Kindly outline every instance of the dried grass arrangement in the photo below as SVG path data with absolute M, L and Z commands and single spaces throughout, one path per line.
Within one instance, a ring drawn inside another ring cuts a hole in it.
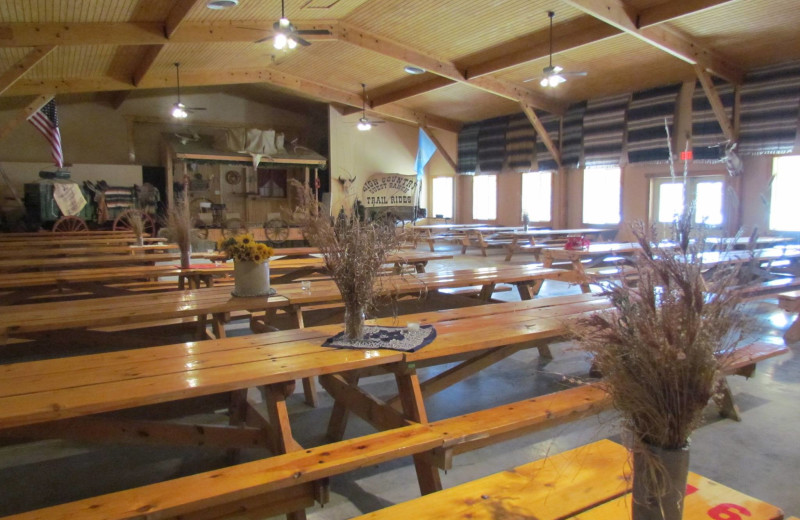
M 374 306 L 376 294 L 382 291 L 380 272 L 388 254 L 398 249 L 404 237 L 394 226 L 374 221 L 363 221 L 355 211 L 351 216 L 342 215 L 334 219 L 324 212 L 308 187 L 296 181 L 290 181 L 298 196 L 298 207 L 292 215 L 293 222 L 301 228 L 304 236 L 312 246 L 319 248 L 325 260 L 328 272 L 340 291 L 345 305 L 345 331 L 349 340 L 362 339 L 364 315 Z
M 143 240 L 144 230 L 144 221 L 141 214 L 139 212 L 135 212 L 127 216 L 127 223 L 134 235 L 137 241 L 137 245 L 142 246 L 144 242 Z
M 611 312 L 593 315 L 572 325 L 572 331 L 582 348 L 593 355 L 595 367 L 602 375 L 626 429 L 632 434 L 634 454 L 634 491 L 638 480 L 646 489 L 649 497 L 656 497 L 657 506 L 648 506 L 658 514 L 637 516 L 636 495 L 634 499 L 634 518 L 680 518 L 680 510 L 670 515 L 664 513 L 666 506 L 658 497 L 669 496 L 669 471 L 654 454 L 654 450 L 686 450 L 685 464 L 688 472 L 688 445 L 690 434 L 700 423 L 704 409 L 723 383 L 721 370 L 730 354 L 740 343 L 750 329 L 750 321 L 743 311 L 739 294 L 730 288 L 738 284 L 741 267 L 737 265 L 721 265 L 709 276 L 702 262 L 703 239 L 692 240 L 694 211 L 689 207 L 676 222 L 674 243 L 658 247 L 650 241 L 655 231 L 638 224 L 633 230 L 642 252 L 636 257 L 634 282 L 622 277 L 616 284 L 607 286 L 605 292 L 613 304 Z M 642 463 L 637 469 L 637 456 Z
M 191 245 L 192 231 L 192 222 L 190 217 L 189 206 L 184 196 L 180 197 L 171 205 L 167 214 L 167 235 L 170 240 L 178 245 L 181 255 L 181 267 L 186 268 L 190 266 Z

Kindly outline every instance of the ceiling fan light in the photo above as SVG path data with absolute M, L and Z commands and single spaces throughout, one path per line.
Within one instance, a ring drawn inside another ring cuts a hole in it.
M 171 114 L 173 118 L 180 119 L 185 119 L 188 115 L 187 111 L 185 110 L 185 106 L 181 103 L 176 103 L 173 107 Z
M 363 119 L 361 119 L 358 123 L 356 128 L 360 131 L 367 131 L 371 129 L 372 125 L 367 121 Z
M 557 65 L 552 67 L 552 71 L 554 74 L 558 74 L 564 70 L 563 68 Z
M 550 86 L 548 79 L 550 78 L 545 77 L 540 82 L 540 84 L 542 87 L 546 87 Z
M 287 19 L 289 18 L 282 17 L 279 19 L 279 23 L 280 27 L 287 28 L 289 27 L 290 23 L 291 22 Z
M 279 50 L 283 50 L 287 46 L 288 42 L 287 36 L 281 32 L 276 32 L 274 39 L 274 48 Z
M 240 0 L 210 0 L 206 3 L 206 7 L 213 10 L 222 10 L 237 6 Z
M 297 43 L 294 38 L 290 37 L 287 40 L 287 45 L 289 49 L 295 49 L 297 45 Z
M 558 74 L 555 74 L 549 77 L 549 83 L 551 87 L 556 87 L 562 83 L 566 82 L 566 79 L 562 76 Z

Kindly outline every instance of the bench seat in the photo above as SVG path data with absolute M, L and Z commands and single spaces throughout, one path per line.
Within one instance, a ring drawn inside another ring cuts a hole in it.
M 800 289 L 800 278 L 796 277 L 785 277 L 754 284 L 748 284 L 738 289 L 744 300 L 753 300 L 774 297 L 775 295 L 789 291 Z
M 184 477 L 5 517 L 4 520 L 71 520 L 78 517 L 82 520 L 139 519 L 145 514 L 150 518 L 168 518 L 203 511 L 203 518 L 214 518 L 235 512 L 267 512 L 271 515 L 294 511 L 312 504 L 300 500 L 315 499 L 324 503 L 326 494 L 314 489 L 311 484 L 336 475 L 399 458 L 427 452 L 431 453 L 431 461 L 443 469 L 450 469 L 454 455 L 599 413 L 612 405 L 608 395 L 597 383 L 567 390 L 423 425 L 413 423 L 403 427 Z

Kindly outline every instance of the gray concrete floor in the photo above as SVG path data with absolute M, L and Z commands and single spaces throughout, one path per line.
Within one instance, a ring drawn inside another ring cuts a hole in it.
M 733 393 L 742 413 L 742 422 L 720 419 L 713 404 L 706 410 L 704 423 L 692 436 L 691 470 L 750 495 L 783 508 L 787 515 L 800 514 L 800 495 L 797 490 L 800 462 L 796 431 L 800 430 L 800 344 L 793 344 L 791 354 L 761 363 L 754 378 L 730 377 Z M 215 449 L 105 445 L 101 446 L 54 440 L 0 446 L 0 516 L 224 466 L 225 452 Z M 586 377 L 589 365 L 587 356 L 565 341 L 552 346 L 554 360 L 541 363 L 535 350 L 523 351 L 426 400 L 429 417 L 434 420 L 556 391 L 574 384 L 573 380 Z M 604 438 L 619 439 L 619 424 L 615 413 L 609 413 L 544 431 L 456 457 L 453 469 L 443 476 L 443 484 L 448 487 Z M 402 459 L 331 478 L 331 502 L 308 510 L 311 519 L 344 519 L 419 496 L 411 459 Z M 325 426 L 333 401 L 321 391 L 319 408 L 306 407 L 299 392 L 289 398 L 294 435 L 303 446 L 323 445 Z M 752 304 L 752 310 L 759 318 L 759 334 L 779 337 L 793 318 L 779 310 L 773 299 Z M 456 259 L 432 263 L 428 270 L 503 264 L 502 250 L 494 249 L 486 259 L 474 250 L 463 256 L 453 249 Z M 365 383 L 377 395 L 392 394 L 392 378 L 375 377 Z M 577 288 L 557 282 L 545 282 L 542 296 L 580 292 Z M 349 421 L 346 437 L 369 434 L 372 428 L 356 418 Z M 248 333 L 242 324 L 229 325 L 230 335 Z M 265 457 L 266 453 L 254 449 L 244 454 L 246 459 Z M 400 312 L 414 312 L 420 302 L 402 304 Z M 319 323 L 341 319 L 336 314 L 320 314 Z M 518 255 L 512 263 L 532 263 L 532 256 Z M 503 300 L 519 299 L 514 291 L 498 293 Z M 192 418 L 218 422 L 225 418 L 204 415 Z M 424 370 L 424 378 L 449 367 Z

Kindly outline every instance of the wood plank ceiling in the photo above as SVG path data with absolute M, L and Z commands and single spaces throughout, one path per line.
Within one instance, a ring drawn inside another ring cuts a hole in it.
M 770 64 L 800 59 L 800 11 L 795 0 L 436 0 L 286 0 L 286 15 L 298 28 L 326 28 L 331 34 L 307 38 L 314 44 L 287 52 L 275 51 L 270 40 L 254 43 L 272 35 L 272 25 L 280 16 L 280 0 L 239 0 L 238 6 L 225 10 L 208 10 L 205 0 L 6 0 L 0 3 L 0 92 L 4 97 L 175 88 L 174 62 L 180 62 L 182 85 L 193 86 L 247 83 L 260 86 L 266 100 L 273 89 L 356 109 L 362 105 L 360 83 L 366 83 L 370 113 L 406 122 L 454 130 L 464 123 L 519 111 L 528 106 L 559 113 L 571 102 L 693 79 L 706 71 L 738 82 L 747 70 Z M 548 17 L 549 10 L 556 12 L 553 36 L 554 62 L 569 71 L 587 71 L 587 77 L 574 77 L 554 90 L 524 80 L 539 77 L 548 62 Z M 402 70 L 409 63 L 429 72 L 411 77 Z

